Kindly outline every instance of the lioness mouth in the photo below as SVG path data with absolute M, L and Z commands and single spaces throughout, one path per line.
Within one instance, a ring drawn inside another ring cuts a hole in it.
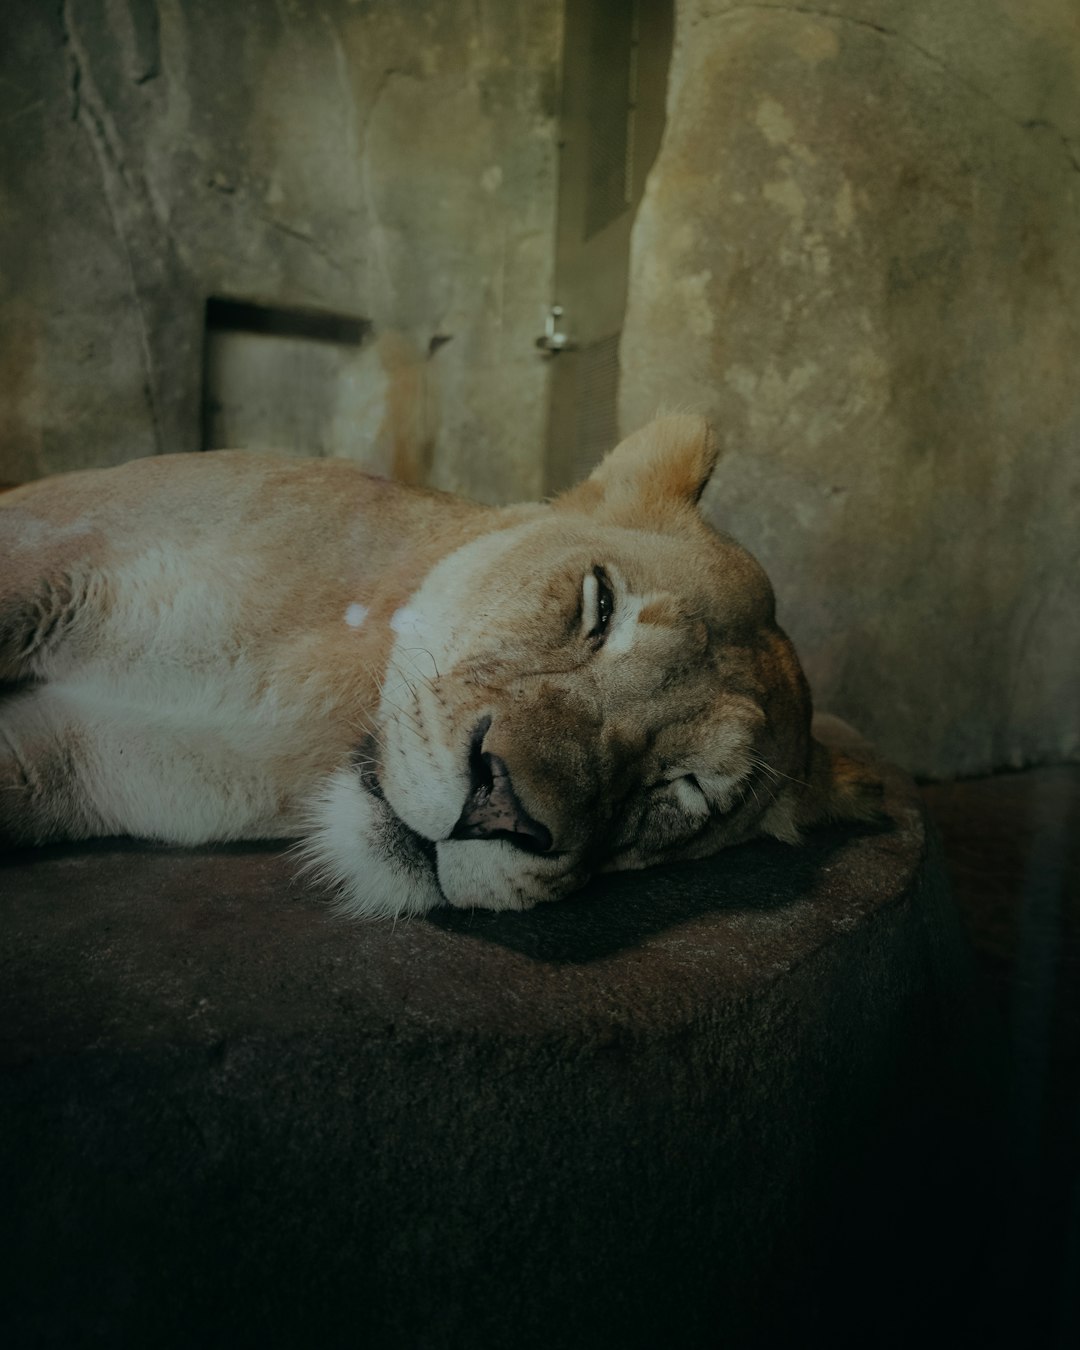
M 423 866 L 438 886 L 437 856 L 435 842 L 416 832 L 396 813 L 386 797 L 377 773 L 375 755 L 376 744 L 373 737 L 369 735 L 360 744 L 354 753 L 354 762 L 361 785 L 365 792 L 379 804 L 379 813 L 383 834 L 383 846 L 401 863 L 410 867 Z

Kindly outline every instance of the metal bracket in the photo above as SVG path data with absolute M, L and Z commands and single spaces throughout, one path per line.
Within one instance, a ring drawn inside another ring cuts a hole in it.
M 577 344 L 570 339 L 567 333 L 561 330 L 560 323 L 564 313 L 562 305 L 553 305 L 548 314 L 545 324 L 545 333 L 535 340 L 535 346 L 547 354 L 556 355 L 562 351 L 575 349 Z

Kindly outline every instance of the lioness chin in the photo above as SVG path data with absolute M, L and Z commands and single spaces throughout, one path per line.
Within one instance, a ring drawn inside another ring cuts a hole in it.
M 335 885 L 349 911 L 370 917 L 420 913 L 440 904 L 516 910 L 569 894 L 596 872 L 701 857 L 758 834 L 793 842 L 816 821 L 872 815 L 874 785 L 858 767 L 812 740 L 810 695 L 792 646 L 775 622 L 772 588 L 751 555 L 705 523 L 696 506 L 715 461 L 715 439 L 698 417 L 661 418 L 621 444 L 583 484 L 548 504 L 490 508 L 372 478 L 350 464 L 229 452 L 161 457 L 35 482 L 0 500 L 0 839 L 21 844 L 123 833 L 182 845 L 240 838 L 301 836 L 310 864 Z

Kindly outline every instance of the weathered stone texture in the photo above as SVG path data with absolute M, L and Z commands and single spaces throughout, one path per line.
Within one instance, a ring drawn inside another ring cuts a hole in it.
M 368 389 L 345 397 L 365 408 L 350 454 L 422 473 L 434 454 L 433 481 L 491 500 L 527 496 L 539 490 L 547 373 L 531 345 L 551 296 L 555 167 L 554 114 L 561 7 L 553 0 L 526 6 L 434 0 L 223 5 L 216 0 L 10 0 L 0 11 L 0 435 L 0 479 L 21 480 L 48 472 L 118 462 L 140 454 L 198 448 L 203 308 L 209 294 L 325 310 L 370 319 L 381 342 L 359 374 Z
M 683 2 L 679 14 L 665 140 L 634 229 L 628 316 L 621 349 L 623 428 L 630 431 L 662 406 L 698 408 L 714 416 L 727 448 L 706 500 L 713 518 L 756 552 L 776 583 L 782 621 L 797 642 L 820 703 L 855 721 L 893 756 L 917 772 L 950 775 L 1080 752 L 1078 589 L 1080 530 L 1080 23 L 1071 0 L 996 4 L 842 3 L 824 7 Z

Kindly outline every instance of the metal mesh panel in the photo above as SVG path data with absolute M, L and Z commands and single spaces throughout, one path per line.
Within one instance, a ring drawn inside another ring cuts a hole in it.
M 577 477 L 587 474 L 614 445 L 618 439 L 617 402 L 619 375 L 618 349 L 619 337 L 617 332 L 585 347 L 578 352 L 575 467 Z
M 586 194 L 585 232 L 588 239 L 623 212 L 631 201 L 632 105 L 633 99 L 636 3 L 604 3 L 594 4 L 590 18 L 588 120 L 588 172 Z
M 588 472 L 618 438 L 619 336 L 625 317 L 630 258 L 630 237 L 636 207 L 661 140 L 665 117 L 665 94 L 674 23 L 673 0 L 566 0 L 564 13 L 562 98 L 555 300 L 566 309 L 560 323 L 573 342 L 551 361 L 550 405 L 545 472 L 546 490 L 561 491 Z

